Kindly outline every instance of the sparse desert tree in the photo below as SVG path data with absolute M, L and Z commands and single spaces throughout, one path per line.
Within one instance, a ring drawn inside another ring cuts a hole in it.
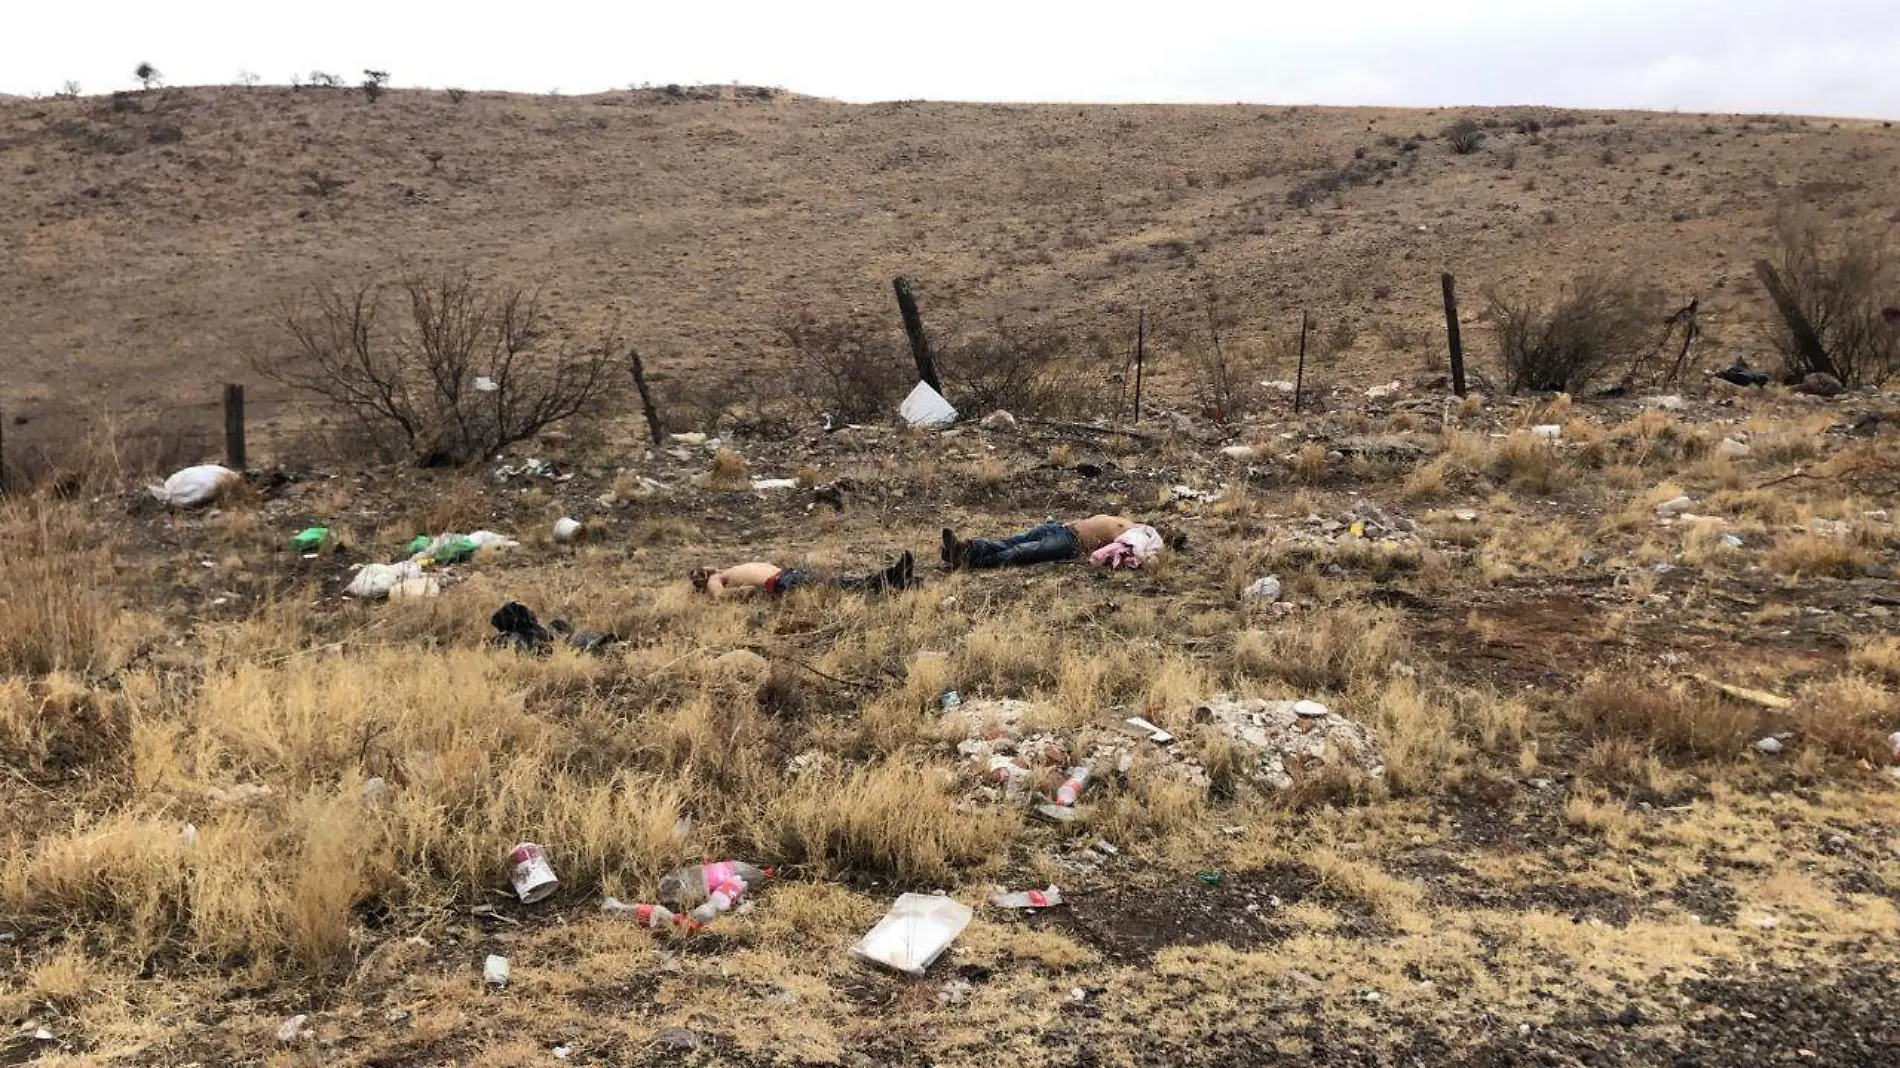
M 1524 390 L 1581 392 L 1615 366 L 1641 369 L 1646 361 L 1655 363 L 1656 328 L 1662 322 L 1660 294 L 1630 278 L 1590 275 L 1575 280 L 1547 302 L 1535 297 L 1511 299 L 1494 290 L 1486 292 L 1487 320 L 1496 334 L 1505 386 L 1513 394 Z
M 1832 374 L 1848 386 L 1883 385 L 1900 370 L 1900 317 L 1888 313 L 1900 300 L 1900 265 L 1890 233 L 1857 229 L 1832 234 L 1818 217 L 1804 213 L 1783 215 L 1777 226 L 1778 263 L 1772 273 L 1778 277 L 1781 293 L 1775 297 L 1779 313 L 1771 329 L 1771 338 L 1781 354 L 1787 379 L 1796 381 L 1815 371 Z
M 472 463 L 591 409 L 608 395 L 615 380 L 609 360 L 615 349 L 611 329 L 593 345 L 578 349 L 555 340 L 547 328 L 535 293 L 515 286 L 481 287 L 465 274 L 434 276 L 407 274 L 392 281 L 368 281 L 347 289 L 325 284 L 314 287 L 301 302 L 285 305 L 279 320 L 282 344 L 253 361 L 258 373 L 308 396 L 352 422 L 379 453 L 427 464 Z
M 1472 119 L 1461 119 L 1445 128 L 1444 135 L 1453 152 L 1460 155 L 1467 155 L 1475 153 L 1486 137 L 1485 131 Z
M 464 102 L 468 95 L 467 90 L 455 87 L 450 87 L 446 91 L 451 102 L 458 105 Z
M 343 85 L 343 78 L 336 74 L 319 70 L 312 70 L 308 78 L 308 85 L 319 88 L 337 88 Z
M 81 94 L 81 86 L 78 81 L 69 79 L 63 83 L 61 91 L 57 95 L 60 97 L 68 99 L 75 99 Z
M 162 77 L 161 73 L 151 62 L 141 62 L 135 69 L 134 76 L 140 82 L 142 89 L 149 90 L 160 84 Z
M 260 77 L 256 73 L 246 70 L 239 70 L 236 80 L 238 84 L 244 87 L 254 87 L 260 82 Z
M 377 101 L 384 90 L 390 77 L 389 72 L 364 69 L 364 78 L 360 86 L 367 99 L 373 103 Z

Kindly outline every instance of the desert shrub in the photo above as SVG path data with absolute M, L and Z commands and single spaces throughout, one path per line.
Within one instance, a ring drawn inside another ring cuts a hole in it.
M 1089 407 L 1088 381 L 1078 375 L 1081 369 L 1066 358 L 1064 340 L 1057 334 L 1009 328 L 999 323 L 992 331 L 961 339 L 937 355 L 936 360 L 951 400 L 968 415 L 977 416 L 999 408 L 1019 414 L 1064 414 Z
M 903 344 L 892 332 L 856 318 L 822 318 L 807 310 L 793 315 L 779 329 L 793 355 L 795 395 L 842 421 L 888 418 L 914 379 L 914 365 Z
M 373 103 L 377 101 L 384 90 L 390 77 L 389 72 L 364 69 L 364 80 L 360 83 L 360 87 L 369 101 Z
M 1487 293 L 1487 318 L 1497 337 L 1505 388 L 1514 393 L 1526 390 L 1579 392 L 1617 367 L 1637 368 L 1646 356 L 1654 357 L 1654 325 L 1660 322 L 1658 295 L 1630 279 L 1591 275 L 1576 280 L 1547 303 L 1531 297 L 1513 301 L 1494 290 Z
M 142 62 L 135 68 L 134 77 L 140 82 L 142 89 L 149 90 L 160 84 L 162 80 L 162 74 L 154 65 L 148 62 Z
M 1292 206 L 1304 208 L 1326 196 L 1336 194 L 1352 188 L 1375 184 L 1382 181 L 1398 167 L 1398 161 L 1391 158 L 1366 158 L 1356 154 L 1353 160 L 1338 168 L 1324 171 L 1300 182 L 1288 191 L 1286 199 Z
M 1663 755 L 1679 758 L 1735 758 L 1764 728 L 1761 711 L 1747 704 L 1695 693 L 1682 685 L 1656 679 L 1596 673 L 1587 679 L 1577 694 L 1573 708 L 1576 724 L 1586 738 L 1593 741 L 1627 739 L 1648 747 Z
M 1468 155 L 1476 152 L 1486 137 L 1485 131 L 1475 122 L 1469 119 L 1461 119 L 1445 128 L 1443 134 L 1453 152 L 1460 155 Z
M 1785 215 L 1777 229 L 1779 278 L 1788 298 L 1811 327 L 1822 351 L 1818 355 L 1800 341 L 1785 317 L 1776 317 L 1770 333 L 1791 381 L 1817 371 L 1833 374 L 1850 387 L 1883 384 L 1900 370 L 1900 315 L 1887 314 L 1900 300 L 1900 266 L 1889 233 L 1852 230 L 1833 235 L 1812 215 Z
M 590 408 L 610 390 L 611 330 L 592 346 L 580 349 L 552 342 L 535 293 L 514 287 L 480 288 L 467 274 L 432 277 L 412 273 L 389 282 L 369 281 L 346 290 L 330 284 L 314 286 L 303 301 L 286 305 L 278 321 L 283 345 L 252 360 L 257 373 L 306 395 L 353 423 L 380 453 L 427 463 L 469 463 L 525 440 Z
M 455 104 L 460 104 L 464 102 L 469 92 L 463 88 L 452 87 L 446 90 L 448 96 L 451 102 Z

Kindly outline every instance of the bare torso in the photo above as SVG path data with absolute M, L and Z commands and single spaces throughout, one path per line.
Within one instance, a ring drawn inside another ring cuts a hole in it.
M 1087 555 L 1118 538 L 1121 534 L 1138 524 L 1124 517 L 1105 515 L 1096 515 L 1066 524 L 1076 535 L 1082 554 Z
M 711 595 L 717 597 L 730 594 L 747 593 L 764 587 L 781 570 L 777 565 L 766 562 L 749 562 L 730 567 L 712 574 L 707 580 L 706 591 Z

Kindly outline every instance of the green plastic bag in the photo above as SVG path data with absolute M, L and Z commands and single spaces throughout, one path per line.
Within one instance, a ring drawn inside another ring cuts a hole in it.
M 426 535 L 419 535 L 406 546 L 406 555 L 412 557 L 428 549 L 433 539 Z
M 332 538 L 332 531 L 326 527 L 310 527 L 295 535 L 292 540 L 292 545 L 295 550 L 302 552 L 313 551 L 319 549 Z
M 460 537 L 438 549 L 433 555 L 434 561 L 439 564 L 453 564 L 471 558 L 478 550 L 477 544 L 466 537 Z

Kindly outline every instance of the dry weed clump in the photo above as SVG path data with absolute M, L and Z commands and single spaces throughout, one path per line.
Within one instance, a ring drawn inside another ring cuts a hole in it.
M 1238 681 L 1277 682 L 1304 694 L 1343 693 L 1385 678 L 1402 648 L 1399 622 L 1389 613 L 1362 607 L 1331 608 L 1298 620 L 1297 624 L 1268 630 L 1245 630 L 1234 638 L 1233 661 Z
M 886 761 L 845 773 L 809 773 L 749 817 L 749 834 L 764 854 L 823 878 L 849 871 L 876 873 L 909 884 L 947 881 L 958 871 L 980 870 L 999 861 L 1021 820 L 1017 813 L 1000 811 L 976 813 L 961 811 L 953 790 L 954 778 L 948 771 L 901 761 Z
M 36 676 L 62 670 L 88 674 L 109 671 L 122 660 L 139 624 L 108 597 L 105 585 L 115 566 L 114 547 L 109 539 L 101 539 L 77 506 L 33 497 L 18 503 L 9 502 L 0 513 L 0 608 L 6 624 L 0 627 L 0 675 Z
M 1653 747 L 1660 754 L 1681 759 L 1733 759 L 1741 755 L 1747 743 L 1760 736 L 1764 721 L 1760 710 L 1740 702 L 1702 694 L 1683 684 L 1652 677 L 1638 678 L 1600 673 L 1588 676 L 1573 701 L 1572 723 L 1587 740 L 1630 739 Z
M 1778 540 L 1766 559 L 1768 566 L 1779 573 L 1791 576 L 1817 576 L 1839 578 L 1852 578 L 1863 574 L 1874 558 L 1872 552 L 1864 546 L 1846 538 L 1807 532 L 1786 536 Z

